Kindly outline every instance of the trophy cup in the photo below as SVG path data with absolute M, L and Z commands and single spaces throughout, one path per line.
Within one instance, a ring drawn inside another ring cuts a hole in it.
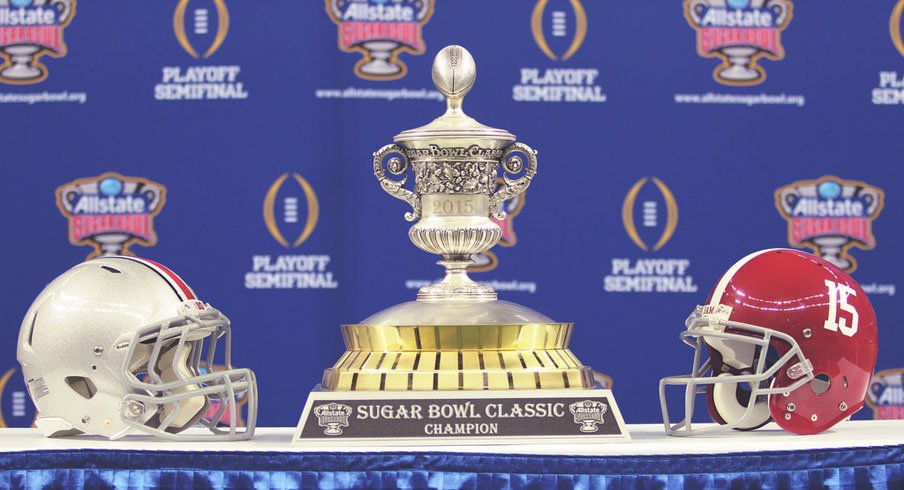
M 415 300 L 387 308 L 358 323 L 341 326 L 347 350 L 334 366 L 325 370 L 321 384 L 310 395 L 292 442 L 339 445 L 357 441 L 381 444 L 442 444 L 455 441 L 473 443 L 624 440 L 629 438 L 611 392 L 595 386 L 590 368 L 583 365 L 568 348 L 573 324 L 555 322 L 530 308 L 499 300 L 492 287 L 474 282 L 466 274 L 472 255 L 484 252 L 500 241 L 501 229 L 491 218 L 504 219 L 501 204 L 525 191 L 537 172 L 537 153 L 509 132 L 482 125 L 462 111 L 462 102 L 476 80 L 476 66 L 469 52 L 455 44 L 439 51 L 431 70 L 435 86 L 447 98 L 447 112 L 425 126 L 399 133 L 393 143 L 374 152 L 373 171 L 384 191 L 412 206 L 404 218 L 413 223 L 408 236 L 419 249 L 439 255 L 446 275 L 440 282 L 421 287 Z M 336 419 L 321 417 L 320 413 L 347 414 L 341 433 L 322 428 Z M 410 173 L 414 175 L 413 191 L 405 187 Z M 504 184 L 496 189 L 500 165 Z

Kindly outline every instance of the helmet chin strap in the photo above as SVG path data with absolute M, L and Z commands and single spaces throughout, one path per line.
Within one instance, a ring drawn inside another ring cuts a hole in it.
M 177 349 L 175 345 L 161 354 L 157 366 L 161 379 L 165 383 L 187 379 L 196 375 L 189 369 L 188 363 L 195 344 L 186 343 L 178 359 L 175 358 Z M 170 425 L 166 430 L 170 432 L 179 432 L 195 424 L 206 412 L 209 407 L 209 402 L 206 396 L 200 395 L 180 399 L 178 403 L 178 411 L 175 415 Z M 174 395 L 192 392 L 201 389 L 198 384 L 183 384 L 171 390 Z M 165 403 L 160 411 L 160 420 L 165 420 L 176 407 L 176 403 Z

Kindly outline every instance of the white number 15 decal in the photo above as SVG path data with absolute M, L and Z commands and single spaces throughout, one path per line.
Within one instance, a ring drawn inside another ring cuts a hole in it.
M 824 323 L 824 328 L 832 331 L 836 331 L 840 330 L 843 335 L 850 337 L 857 333 L 859 316 L 854 306 L 848 303 L 848 296 L 856 296 L 856 292 L 851 288 L 844 284 L 840 284 L 826 279 L 824 283 L 828 287 L 829 305 L 828 319 Z M 847 323 L 847 319 L 839 316 L 839 307 L 841 311 L 849 313 L 851 317 L 851 322 L 849 326 Z

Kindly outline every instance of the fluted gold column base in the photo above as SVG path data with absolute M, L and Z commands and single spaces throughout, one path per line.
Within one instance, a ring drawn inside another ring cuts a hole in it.
M 323 388 L 332 391 L 412 391 L 491 390 L 582 389 L 594 386 L 591 369 L 581 363 L 568 348 L 573 324 L 561 323 L 533 323 L 525 324 L 387 326 L 383 325 L 343 325 L 342 330 L 347 350 L 332 368 L 325 370 L 322 383 Z

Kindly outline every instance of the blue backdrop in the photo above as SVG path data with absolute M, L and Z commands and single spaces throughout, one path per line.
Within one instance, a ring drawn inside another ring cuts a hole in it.
M 45 74 L 24 68 L 0 72 L 0 218 L 3 234 L 1 367 L 15 369 L 15 340 L 24 311 L 46 283 L 93 252 L 91 246 L 71 245 L 68 227 L 64 204 L 57 205 L 56 189 L 81 179 L 97 181 L 107 172 L 165 187 L 165 200 L 128 229 L 155 245 L 130 244 L 129 251 L 169 265 L 205 299 L 233 319 L 236 363 L 254 369 L 259 378 L 262 425 L 294 425 L 309 391 L 344 350 L 338 327 L 415 296 L 420 281 L 439 279 L 442 270 L 408 241 L 405 205 L 382 192 L 372 174 L 371 154 L 403 130 L 427 123 L 444 110 L 431 84 L 430 68 L 435 51 L 448 44 L 465 45 L 477 60 L 478 79 L 463 108 L 484 124 L 507 129 L 539 151 L 539 174 L 514 211 L 504 242 L 473 277 L 498 283 L 501 298 L 530 306 L 558 320 L 576 323 L 572 349 L 584 363 L 613 378 L 615 395 L 628 423 L 659 422 L 658 379 L 690 369 L 691 353 L 677 338 L 685 318 L 730 264 L 753 250 L 830 239 L 856 247 L 836 256 L 867 289 L 880 321 L 879 370 L 904 367 L 902 315 L 894 288 L 902 274 L 904 208 L 896 193 L 901 177 L 904 47 L 900 35 L 902 1 L 772 1 L 768 19 L 750 19 L 755 38 L 743 39 L 716 16 L 698 21 L 693 6 L 680 2 L 618 2 L 605 0 L 439 1 L 392 27 L 364 18 L 411 5 L 372 0 L 368 12 L 353 3 L 338 2 L 346 27 L 329 15 L 330 1 L 79 1 L 66 18 L 57 12 L 44 31 L 23 32 L 10 15 L 0 15 L 0 45 L 8 61 L 23 44 L 37 46 Z M 883 204 L 835 220 L 804 213 L 793 216 L 804 235 L 789 234 L 789 222 L 777 206 L 776 192 L 789 186 L 825 201 L 844 188 L 884 190 Z M 407 66 L 387 75 L 359 64 L 368 41 L 383 36 L 408 48 L 392 56 Z M 23 401 L 21 373 L 4 378 L 3 417 L 7 425 L 30 425 L 34 410 Z M 727 53 L 743 59 L 735 70 L 714 75 Z M 292 264 L 299 276 L 269 276 L 279 264 Z M 728 2 L 750 14 L 760 2 Z M 102 228 L 110 223 L 94 216 L 82 218 Z

